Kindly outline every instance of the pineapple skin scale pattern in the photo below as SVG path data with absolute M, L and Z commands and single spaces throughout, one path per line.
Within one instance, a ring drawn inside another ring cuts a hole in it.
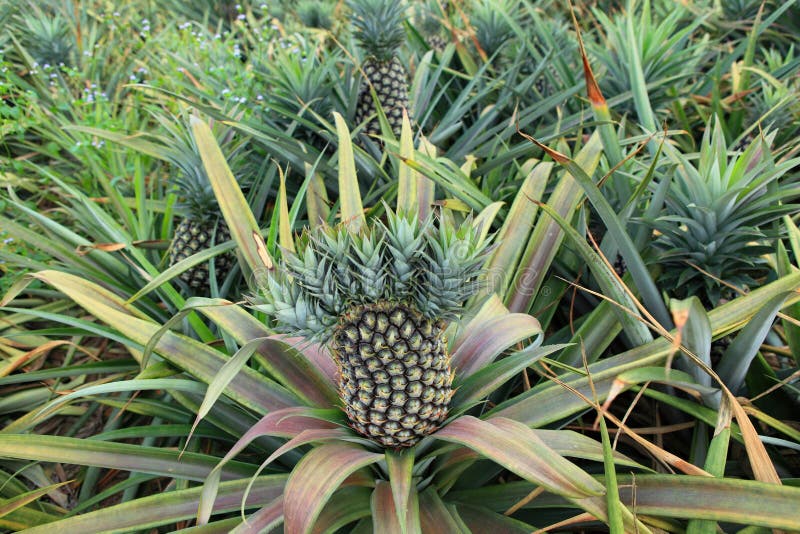
M 340 396 L 352 428 L 362 435 L 388 448 L 400 448 L 414 445 L 423 437 L 434 431 L 447 417 L 448 405 L 453 393 L 452 386 L 453 377 L 442 323 L 429 320 L 407 305 L 385 301 L 355 306 L 342 315 L 332 337 L 331 348 L 340 372 Z

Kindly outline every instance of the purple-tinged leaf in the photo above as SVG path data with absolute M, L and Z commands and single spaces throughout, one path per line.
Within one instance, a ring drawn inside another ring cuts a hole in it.
M 419 510 L 421 529 L 425 534 L 471 534 L 469 529 L 464 526 L 454 509 L 451 511 L 432 488 L 429 488 L 420 494 L 419 501 Z
M 59 520 L 57 528 L 51 523 L 25 530 L 34 534 L 51 534 L 55 532 L 89 534 L 115 532 L 132 532 L 147 531 L 159 526 L 173 525 L 177 522 L 191 519 L 196 512 L 201 491 L 199 487 L 189 489 L 164 492 Z M 261 477 L 248 498 L 246 506 L 252 509 L 265 506 L 281 496 L 288 475 L 283 474 Z M 237 511 L 240 507 L 245 487 L 246 479 L 238 479 L 221 484 L 218 498 L 214 510 L 214 514 L 223 514 Z
M 407 504 L 405 510 L 401 511 L 396 508 L 396 497 L 390 483 L 385 481 L 378 481 L 372 495 L 372 519 L 375 532 L 390 534 L 417 534 L 421 533 L 418 501 L 416 491 L 411 495 L 411 499 L 406 498 Z
M 459 505 L 457 509 L 460 517 L 473 533 L 522 534 L 528 534 L 535 531 L 535 528 L 520 521 L 492 511 L 484 508 L 463 505 Z
M 258 534 L 262 532 L 269 532 L 283 522 L 284 497 L 280 496 L 268 505 L 260 509 L 246 518 L 246 520 L 230 531 L 230 534 Z M 249 485 L 245 495 L 249 493 Z
M 269 373 L 299 397 L 312 405 L 325 408 L 335 405 L 340 401 L 336 388 L 336 379 L 331 377 L 331 372 L 336 373 L 336 367 L 331 357 L 317 345 L 312 345 L 306 340 L 299 338 L 289 338 L 281 336 L 273 336 L 263 341 L 258 351 L 265 359 L 261 363 L 266 366 Z
M 576 498 L 602 494 L 605 488 L 588 474 L 549 447 L 530 429 L 522 423 L 502 418 L 485 421 L 469 416 L 463 416 L 450 423 L 434 435 L 438 439 L 461 444 L 470 448 L 527 480 L 537 483 L 553 493 L 567 497 Z
M 262 360 L 269 370 L 280 382 L 294 393 L 313 405 L 327 407 L 339 400 L 336 389 L 338 371 L 333 360 L 323 347 L 300 338 L 281 335 L 272 335 L 268 328 L 245 310 L 236 305 L 199 307 L 197 310 L 205 315 L 221 328 L 231 334 L 238 344 L 243 345 L 257 338 L 269 338 L 257 351 L 266 361 Z
M 318 517 L 313 527 L 312 534 L 328 534 L 334 532 L 339 532 L 341 528 L 355 521 L 369 518 L 371 511 L 370 505 L 371 487 L 357 486 L 347 486 L 348 481 L 346 480 L 343 487 L 334 493 Z M 368 532 L 374 532 L 371 528 Z
M 394 501 L 394 508 L 396 512 L 398 521 L 404 529 L 403 518 L 407 516 L 406 512 L 409 508 L 409 500 L 412 488 L 412 473 L 414 465 L 414 454 L 407 450 L 395 452 L 397 451 L 386 450 L 385 455 L 390 484 Z
M 464 380 L 458 379 L 455 384 L 456 392 L 451 403 L 452 411 L 457 413 L 461 410 L 466 410 L 474 404 L 484 398 L 511 378 L 516 375 L 542 357 L 562 349 L 569 345 L 549 345 L 549 346 L 529 348 L 511 355 L 499 361 L 495 362 L 480 369 Z
M 56 288 L 94 316 L 99 318 L 128 339 L 127 343 L 138 349 L 145 346 L 151 338 L 159 332 L 161 326 L 148 319 L 142 318 L 143 314 L 103 287 L 74 275 L 58 271 L 48 270 L 29 275 Z M 172 332 L 165 332 L 156 345 L 154 350 L 169 362 L 207 383 L 211 382 L 227 359 L 222 353 L 194 339 Z M 294 394 L 252 369 L 245 367 L 232 381 L 226 391 L 226 395 L 250 409 L 262 413 L 297 405 L 299 401 Z
M 303 340 L 302 352 L 327 378 L 330 383 L 334 385 L 338 384 L 339 376 L 339 371 L 333 359 L 327 349 L 323 346 L 317 343 L 313 343 L 297 338 L 286 337 L 282 340 L 289 345 L 295 346 Z
M 370 452 L 360 447 L 345 443 L 330 443 L 311 450 L 294 468 L 287 483 L 285 493 L 285 530 L 290 533 L 305 534 L 310 533 L 319 514 L 332 495 L 350 474 L 383 458 L 383 454 Z
M 537 342 L 541 341 L 540 335 L 542 331 L 539 322 L 532 316 L 520 313 L 510 313 L 495 317 L 470 327 L 469 333 L 462 343 L 454 351 L 452 358 L 452 365 L 458 377 L 462 380 L 479 370 L 492 361 L 505 350 L 522 341 L 538 336 Z
M 314 410 L 303 407 L 295 407 L 281 410 L 267 414 L 247 431 L 233 446 L 224 457 L 208 475 L 203 486 L 198 513 L 198 524 L 206 524 L 210 518 L 214 505 L 220 480 L 221 468 L 258 437 L 266 435 L 284 437 L 294 437 L 307 430 L 318 429 L 331 429 L 338 428 L 335 424 L 313 417 Z

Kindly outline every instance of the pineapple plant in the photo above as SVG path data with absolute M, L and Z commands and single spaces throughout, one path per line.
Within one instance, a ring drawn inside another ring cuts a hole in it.
M 353 35 L 366 56 L 361 68 L 365 77 L 359 88 L 355 120 L 356 124 L 361 124 L 368 120 L 365 131 L 369 134 L 380 134 L 380 126 L 376 115 L 377 111 L 371 92 L 372 88 L 395 136 L 399 136 L 403 113 L 409 106 L 408 73 L 398 57 L 398 52 L 405 40 L 404 24 L 406 7 L 404 2 L 395 2 L 388 0 L 352 0 L 350 6 L 353 12 Z
M 285 253 L 281 266 L 268 276 L 258 308 L 274 316 L 278 330 L 326 344 L 339 368 L 339 395 L 351 428 L 387 449 L 412 446 L 444 422 L 453 390 L 451 386 L 453 378 L 445 333 L 448 322 L 457 318 L 464 302 L 479 289 L 482 265 L 488 248 L 469 221 L 458 227 L 443 217 L 436 219 L 431 216 L 421 223 L 417 218 L 389 212 L 386 223 L 376 222 L 370 227 L 355 231 L 345 225 L 324 228 L 300 237 L 295 253 Z
M 798 205 L 794 203 L 798 194 L 795 180 L 785 174 L 798 164 L 797 158 L 777 162 L 769 147 L 775 136 L 775 132 L 756 139 L 741 153 L 735 152 L 730 158 L 720 120 L 706 128 L 697 160 L 677 154 L 676 176 L 671 180 L 662 214 L 650 222 L 657 236 L 653 242 L 656 253 L 655 259 L 663 268 L 659 281 L 672 297 L 683 298 L 697 294 L 708 308 L 717 306 L 721 299 L 733 298 L 730 285 L 741 289 L 754 287 L 769 270 L 764 254 L 773 252 L 776 238 L 773 222 L 786 214 L 796 212 Z

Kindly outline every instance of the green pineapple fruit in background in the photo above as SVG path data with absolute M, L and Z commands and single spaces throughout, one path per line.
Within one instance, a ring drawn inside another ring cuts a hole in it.
M 674 174 L 671 180 L 662 214 L 649 224 L 658 234 L 653 243 L 657 262 L 663 269 L 658 282 L 672 297 L 683 298 L 697 294 L 708 308 L 717 306 L 721 299 L 736 296 L 725 284 L 744 289 L 756 287 L 769 270 L 763 255 L 774 251 L 777 237 L 772 223 L 784 215 L 797 211 L 797 180 L 786 173 L 798 163 L 797 159 L 778 161 L 768 148 L 775 137 L 774 131 L 764 138 L 758 137 L 741 153 L 728 154 L 728 149 L 719 120 L 714 122 L 705 132 L 697 159 L 678 154 Z
M 402 120 L 403 110 L 408 108 L 408 73 L 397 55 L 405 40 L 405 31 L 403 26 L 406 8 L 405 3 L 391 0 L 352 0 L 349 4 L 353 12 L 353 26 L 354 36 L 366 56 L 360 68 L 366 77 L 359 89 L 355 121 L 359 125 L 369 119 L 365 132 L 369 134 L 380 134 L 380 128 L 376 113 L 376 108 L 370 89 L 373 88 L 394 134 L 399 137 Z
M 440 53 L 444 50 L 448 42 L 442 35 L 443 26 L 442 21 L 447 18 L 448 10 L 450 6 L 449 2 L 438 0 L 428 0 L 415 4 L 413 22 L 416 29 L 424 39 L 429 48 Z
M 169 180 L 178 198 L 176 206 L 183 216 L 175 230 L 169 248 L 169 266 L 173 265 L 193 255 L 231 239 L 230 231 L 221 214 L 220 209 L 197 147 L 192 137 L 182 123 L 176 125 L 174 118 L 155 116 L 168 133 L 161 142 L 166 146 L 162 157 L 177 168 L 178 172 L 171 175 Z M 210 268 L 207 260 L 180 273 L 179 278 L 188 285 L 193 292 L 200 294 L 210 294 Z M 236 262 L 233 254 L 227 253 L 213 257 L 214 270 L 216 279 L 220 284 Z M 227 143 L 221 143 L 229 156 L 234 169 L 241 167 L 243 154 L 241 141 L 236 144 L 229 139 Z
M 457 319 L 465 301 L 478 290 L 487 247 L 469 221 L 458 227 L 442 218 L 437 220 L 430 217 L 423 224 L 415 218 L 389 212 L 386 224 L 378 222 L 360 231 L 352 231 L 345 226 L 329 227 L 305 234 L 298 240 L 297 253 L 286 254 L 280 267 L 269 275 L 263 287 L 263 301 L 256 307 L 274 316 L 279 331 L 326 343 L 340 370 L 339 394 L 351 426 L 359 433 L 387 448 L 409 447 L 436 429 L 447 418 L 453 376 L 444 332 L 448 322 Z

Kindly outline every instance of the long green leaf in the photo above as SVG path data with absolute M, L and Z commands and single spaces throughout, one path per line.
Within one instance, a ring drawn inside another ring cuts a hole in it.
M 410 528 L 413 533 L 415 528 L 409 527 L 409 518 L 418 523 L 418 510 L 414 510 L 410 502 L 412 495 L 415 490 L 412 484 L 412 478 L 414 463 L 414 455 L 408 451 L 398 451 L 386 450 L 385 457 L 393 502 L 393 508 L 396 513 L 398 523 L 404 533 Z
M 192 131 L 205 168 L 223 214 L 233 237 L 251 272 L 257 273 L 264 269 L 273 269 L 273 263 L 252 212 L 208 124 L 193 115 L 190 119 Z
M 115 533 L 121 534 L 171 524 L 194 517 L 200 497 L 201 488 L 197 487 L 191 489 L 172 491 L 137 499 L 28 530 L 33 534 L 49 534 L 53 532 L 78 533 L 84 534 Z M 259 478 L 244 505 L 248 508 L 261 507 L 277 499 L 283 491 L 287 475 L 271 475 Z M 219 514 L 239 510 L 243 498 L 247 479 L 222 482 L 214 513 Z
M 60 436 L 50 436 L 30 434 L 0 434 L 0 456 L 8 458 L 103 467 L 107 468 L 154 474 L 167 477 L 201 481 L 207 476 L 218 462 L 218 458 L 196 453 L 184 453 L 181 457 L 177 451 L 137 445 L 79 439 Z M 255 471 L 255 466 L 234 461 L 227 469 L 222 471 L 222 479 L 228 479 L 246 476 Z
M 340 114 L 334 112 L 334 117 L 338 139 L 339 150 L 338 154 L 339 190 L 342 222 L 348 225 L 355 232 L 366 224 L 359 186 L 357 177 L 350 132 L 344 119 Z
M 683 519 L 702 519 L 790 530 L 800 530 L 800 516 L 797 512 L 800 499 L 800 488 L 765 483 L 749 480 L 728 479 L 677 475 L 639 475 L 634 478 L 620 476 L 620 497 L 629 506 L 635 505 L 638 514 L 660 517 L 671 517 Z

